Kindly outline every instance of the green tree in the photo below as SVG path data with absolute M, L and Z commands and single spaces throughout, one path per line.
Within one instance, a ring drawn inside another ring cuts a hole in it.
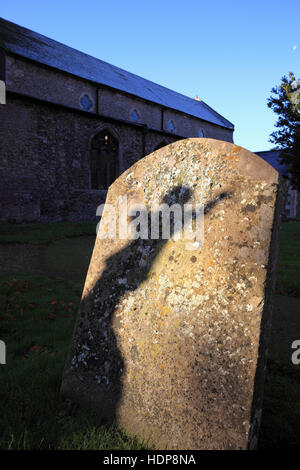
M 292 184 L 294 188 L 300 190 L 300 80 L 296 80 L 294 75 L 291 71 L 288 77 L 284 76 L 279 86 L 272 88 L 270 97 L 267 102 L 268 106 L 279 116 L 275 126 L 278 130 L 274 131 L 270 136 L 270 141 L 276 145 L 275 149 L 280 151 L 280 157 L 281 161 L 289 166 L 290 178 Z

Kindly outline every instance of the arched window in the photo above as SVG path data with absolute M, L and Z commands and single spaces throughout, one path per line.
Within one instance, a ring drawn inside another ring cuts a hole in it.
M 118 140 L 107 130 L 102 130 L 93 139 L 91 145 L 91 185 L 92 189 L 107 189 L 113 182 L 117 176 L 118 163 L 119 145 Z
M 163 141 L 159 143 L 154 149 L 154 151 L 155 151 L 167 145 L 168 145 L 166 141 Z
M 204 131 L 201 127 L 198 132 L 198 137 L 202 138 L 203 136 L 204 138 Z

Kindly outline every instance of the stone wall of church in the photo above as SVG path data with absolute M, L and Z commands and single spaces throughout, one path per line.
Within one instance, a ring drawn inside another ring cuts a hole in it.
M 164 109 L 159 105 L 111 88 L 99 85 L 59 70 L 18 57 L 6 55 L 6 86 L 8 90 L 51 102 L 120 120 L 132 121 L 152 129 L 171 132 L 168 126 L 171 120 L 174 127 L 173 133 L 179 136 L 190 137 L 198 137 L 201 130 L 204 136 L 233 142 L 233 131 L 172 109 Z M 137 111 L 138 118 L 135 122 L 131 116 L 133 111 Z
M 44 221 L 95 219 L 96 207 L 105 200 L 105 191 L 91 190 L 90 175 L 90 147 L 93 136 L 103 129 L 107 129 L 116 136 L 119 142 L 119 173 L 123 172 L 142 157 L 152 152 L 162 142 L 169 144 L 177 139 L 153 132 L 146 132 L 143 128 L 101 119 L 95 115 L 79 112 L 45 103 L 8 94 L 7 105 L 0 107 L 0 139 L 2 143 L 1 154 L 0 180 L 2 174 L 1 195 L 1 220 L 30 221 L 35 220 Z M 9 185 L 4 183 L 9 180 Z
M 96 112 L 97 87 L 94 84 L 87 81 L 44 65 L 27 60 L 20 57 L 6 55 L 6 89 L 37 98 L 42 99 L 67 106 L 80 109 L 80 98 L 86 94 L 90 97 L 91 105 L 90 112 Z
M 131 120 L 131 114 L 137 110 L 138 118 L 136 122 L 147 125 L 150 128 L 161 129 L 161 109 L 158 105 L 144 101 L 144 100 L 127 95 L 108 89 L 103 88 L 99 90 L 98 99 L 98 108 L 99 114 L 112 117 L 116 119 Z
M 0 167 L 0 205 L 0 220 L 23 221 L 50 221 L 94 219 L 97 206 L 105 200 L 105 191 L 91 190 L 90 159 L 91 141 L 96 134 L 105 128 L 119 141 L 118 169 L 120 174 L 141 158 L 154 151 L 158 145 L 166 145 L 184 137 L 196 137 L 201 127 L 205 136 L 232 141 L 232 131 L 171 110 L 163 110 L 160 106 L 98 85 L 57 70 L 18 57 L 6 56 L 6 70 L 7 104 L 0 106 L 0 138 L 1 142 Z M 169 119 L 175 124 L 173 134 L 167 131 Z M 131 111 L 137 111 L 138 120 L 134 122 L 131 117 Z

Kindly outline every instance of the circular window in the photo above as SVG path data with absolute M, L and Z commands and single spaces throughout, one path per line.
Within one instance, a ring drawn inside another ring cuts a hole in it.
M 93 107 L 93 102 L 91 98 L 88 94 L 85 94 L 81 96 L 80 100 L 80 104 L 81 108 L 85 110 L 86 111 L 91 111 L 91 110 Z
M 130 119 L 134 122 L 138 122 L 140 118 L 138 113 L 136 109 L 134 109 L 130 114 Z

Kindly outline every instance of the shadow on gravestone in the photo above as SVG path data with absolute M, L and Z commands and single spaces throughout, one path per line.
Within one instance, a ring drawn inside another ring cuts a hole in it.
M 64 372 L 61 393 L 75 402 L 91 407 L 103 422 L 115 422 L 129 432 L 147 441 L 158 449 L 221 449 L 255 447 L 260 420 L 267 334 L 273 278 L 272 262 L 268 260 L 272 243 L 271 238 L 277 194 L 277 173 L 263 161 L 249 152 L 232 144 L 205 139 L 189 139 L 165 147 L 137 163 L 113 184 L 108 195 L 107 204 L 116 199 L 118 193 L 146 200 L 148 208 L 154 200 L 169 203 L 201 202 L 204 206 L 206 232 L 203 250 L 185 251 L 181 241 L 159 240 L 97 240 L 94 249 L 68 359 Z M 202 178 L 197 183 L 197 176 L 202 168 Z M 138 193 L 141 181 L 144 194 Z M 216 173 L 211 179 L 212 168 Z M 265 269 L 268 264 L 268 277 Z
M 124 371 L 124 362 L 118 348 L 114 330 L 111 326 L 112 317 L 122 297 L 129 292 L 137 289 L 141 283 L 146 280 L 155 260 L 166 243 L 175 235 L 176 231 L 174 220 L 170 217 L 170 229 L 168 238 L 163 238 L 161 226 L 161 211 L 158 213 L 160 225 L 158 239 L 151 239 L 151 217 L 156 218 L 150 211 L 147 215 L 149 232 L 148 239 L 137 238 L 107 259 L 105 268 L 100 278 L 94 286 L 92 292 L 83 299 L 81 304 L 79 321 L 76 327 L 76 336 L 73 340 L 74 347 L 71 353 L 72 369 L 77 371 L 80 379 L 80 369 L 83 375 L 81 382 L 85 383 L 79 389 L 86 387 L 89 378 L 99 385 L 103 384 L 107 395 L 107 385 L 110 390 L 108 397 L 102 397 L 100 413 L 102 423 L 112 423 L 117 422 L 116 413 L 119 401 L 122 395 L 122 383 L 120 379 Z M 185 186 L 179 186 L 174 188 L 162 198 L 161 204 L 167 204 L 170 208 L 174 203 L 182 206 L 182 226 L 196 215 L 194 210 L 187 214 L 183 220 L 184 206 L 191 199 L 192 193 L 191 189 Z M 208 214 L 211 209 L 222 199 L 230 197 L 230 193 L 221 192 L 213 200 L 209 201 L 203 209 L 204 214 Z M 97 409 L 97 404 L 93 402 L 92 395 L 88 392 L 87 404 Z M 99 324 L 91 330 L 88 324 L 93 320 L 93 311 Z M 126 285 L 120 283 L 120 275 L 126 271 L 127 280 Z M 74 400 L 80 402 L 83 397 L 82 392 L 74 393 Z M 91 342 L 97 345 L 97 353 L 92 352 L 89 346 Z M 101 300 L 95 302 L 95 292 L 100 292 Z M 96 401 L 98 402 L 101 389 L 97 386 Z M 147 253 L 147 263 L 143 262 L 143 256 Z M 135 217 L 130 217 L 131 222 Z

